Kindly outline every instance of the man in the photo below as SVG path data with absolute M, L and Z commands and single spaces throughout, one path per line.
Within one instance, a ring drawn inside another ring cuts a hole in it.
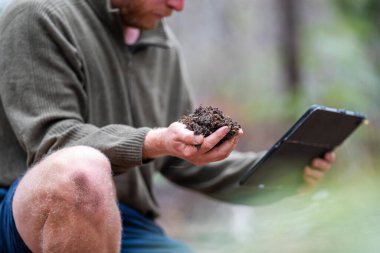
M 159 172 L 177 184 L 217 197 L 224 197 L 239 193 L 236 181 L 258 156 L 252 153 L 232 153 L 243 132 L 221 145 L 215 146 L 230 130 L 224 126 L 208 137 L 196 135 L 175 120 L 192 111 L 193 106 L 181 57 L 176 40 L 162 19 L 171 15 L 172 11 L 182 11 L 184 0 L 13 0 L 0 19 L 0 139 L 0 184 L 2 201 L 0 207 L 0 252 L 192 252 L 187 247 L 167 237 L 153 221 L 159 214 L 158 205 L 152 192 L 152 174 Z M 305 181 L 312 187 L 330 168 L 335 155 L 328 153 L 324 159 L 314 159 L 312 166 L 305 168 Z

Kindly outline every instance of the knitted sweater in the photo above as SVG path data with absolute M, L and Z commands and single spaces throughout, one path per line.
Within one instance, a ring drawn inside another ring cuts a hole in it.
M 112 9 L 108 0 L 15 0 L 2 14 L 0 20 L 0 186 L 7 186 L 45 155 L 55 150 L 74 145 L 88 145 L 101 151 L 110 159 L 119 200 L 146 215 L 154 217 L 158 215 L 158 207 L 152 191 L 152 176 L 157 170 L 176 183 L 205 193 L 214 194 L 227 189 L 232 189 L 245 168 L 251 164 L 257 155 L 236 154 L 224 162 L 197 167 L 177 158 L 167 157 L 143 163 L 142 148 L 146 133 L 153 127 L 167 126 L 192 110 L 192 104 L 185 73 L 177 42 L 164 22 L 154 31 L 144 32 L 135 46 L 129 48 L 124 42 L 123 30 L 118 10 Z

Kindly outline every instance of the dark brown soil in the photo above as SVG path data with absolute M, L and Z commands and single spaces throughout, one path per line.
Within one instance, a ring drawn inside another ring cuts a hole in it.
M 199 106 L 193 113 L 186 116 L 182 116 L 179 122 L 185 124 L 188 129 L 192 131 L 197 135 L 201 134 L 206 137 L 213 133 L 218 129 L 223 126 L 230 126 L 230 131 L 217 145 L 221 144 L 225 141 L 230 139 L 234 136 L 238 134 L 238 132 L 241 127 L 238 123 L 234 121 L 220 110 L 216 108 L 209 106 L 207 107 Z

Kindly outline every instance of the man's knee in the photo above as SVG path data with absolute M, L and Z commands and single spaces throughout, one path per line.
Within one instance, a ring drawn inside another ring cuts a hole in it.
M 104 178 L 102 177 L 111 178 L 111 166 L 109 161 L 106 156 L 99 151 L 93 148 L 85 146 L 74 146 L 57 151 L 47 156 L 41 161 L 30 169 L 26 176 L 35 177 L 54 181 L 64 179 L 71 178 L 73 174 L 77 175 L 78 173 L 87 175 L 91 178 Z
M 33 248 L 38 248 L 39 240 L 35 235 L 42 231 L 47 218 L 63 222 L 68 219 L 75 219 L 79 223 L 84 220 L 94 225 L 103 223 L 110 217 L 117 216 L 116 195 L 111 174 L 111 166 L 107 158 L 101 152 L 89 147 L 79 146 L 62 149 L 46 157 L 39 163 L 32 168 L 22 179 L 16 191 L 13 204 L 16 225 L 24 240 Z
M 85 146 L 75 146 L 60 150 L 48 156 L 39 163 L 34 167 L 40 167 L 45 168 L 50 170 L 54 169 L 58 172 L 69 172 L 75 170 L 92 171 L 92 174 L 101 173 L 111 174 L 111 168 L 110 163 L 108 159 L 104 154 L 97 150 L 91 147 Z
M 104 201 L 104 198 L 110 196 L 110 193 L 114 193 L 114 189 L 111 174 L 111 166 L 106 156 L 97 150 L 90 147 L 82 146 L 63 149 L 54 153 L 50 156 L 46 158 L 32 170 L 40 170 L 39 178 L 45 178 L 46 182 L 41 188 L 45 188 L 45 192 L 49 192 L 54 195 L 59 195 L 65 201 L 72 203 L 74 207 L 95 208 L 100 208 Z M 38 187 L 38 183 L 35 185 Z
M 28 204 L 38 209 L 42 208 L 47 209 L 58 206 L 68 208 L 75 208 L 82 211 L 102 212 L 108 202 L 115 201 L 116 196 L 111 174 L 111 167 L 107 158 L 100 152 L 93 148 L 81 146 L 62 149 L 48 156 L 32 168 L 23 178 L 16 192 L 15 198 L 16 202 L 22 205 Z

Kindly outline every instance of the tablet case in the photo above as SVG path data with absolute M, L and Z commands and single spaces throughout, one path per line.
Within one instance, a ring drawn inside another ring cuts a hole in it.
M 292 127 L 288 130 L 280 140 L 276 142 L 266 154 L 249 169 L 245 173 L 240 180 L 238 184 L 249 186 L 254 192 L 265 193 L 269 202 L 271 198 L 279 198 L 293 194 L 299 187 L 303 181 L 303 168 L 311 162 L 315 157 L 321 157 L 326 153 L 333 150 L 338 146 L 365 120 L 365 116 L 359 113 L 345 110 L 326 107 L 319 105 L 313 105 L 308 109 Z

